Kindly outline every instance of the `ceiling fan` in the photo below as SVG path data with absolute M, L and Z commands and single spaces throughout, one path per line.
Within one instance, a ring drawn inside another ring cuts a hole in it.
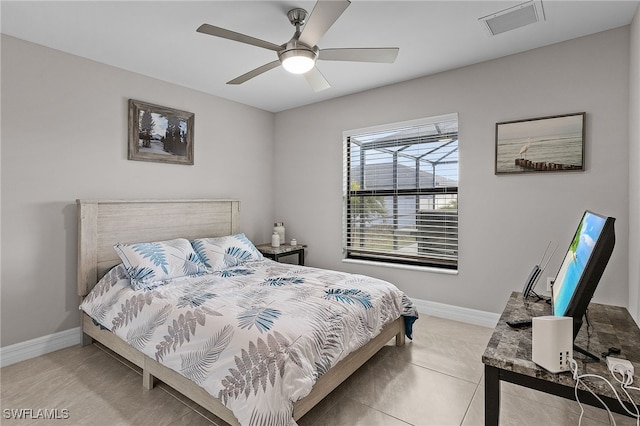
M 261 66 L 227 82 L 227 84 L 241 84 L 265 72 L 282 65 L 287 71 L 297 74 L 303 74 L 314 91 L 320 91 L 330 87 L 329 83 L 315 65 L 317 60 L 368 62 L 383 63 L 393 63 L 399 53 L 399 48 L 351 48 L 319 49 L 317 44 L 322 37 L 336 21 L 350 4 L 350 0 L 318 0 L 311 14 L 307 17 L 307 11 L 300 8 L 291 9 L 287 14 L 289 20 L 296 29 L 292 38 L 284 44 L 279 45 L 229 30 L 203 23 L 197 30 L 198 32 L 260 47 L 277 52 L 278 59 Z

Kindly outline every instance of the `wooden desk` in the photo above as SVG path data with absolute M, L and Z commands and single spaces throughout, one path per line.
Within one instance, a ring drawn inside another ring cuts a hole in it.
M 523 301 L 521 292 L 513 292 L 510 297 L 485 351 L 482 360 L 485 365 L 485 425 L 498 425 L 500 406 L 500 381 L 506 381 L 569 399 L 575 400 L 574 388 L 575 384 L 571 372 L 551 373 L 536 365 L 531 359 L 531 328 L 515 329 L 509 327 L 505 321 L 552 314 L 550 305 L 544 302 Z M 598 356 L 612 347 L 621 348 L 621 354 L 614 357 L 628 359 L 633 363 L 635 372 L 633 386 L 637 386 L 640 381 L 640 330 L 626 308 L 592 303 L 589 306 L 588 317 L 592 327 L 588 334 L 586 320 L 575 341 L 576 345 Z M 617 384 L 611 375 L 603 358 L 598 362 L 589 361 L 587 357 L 575 351 L 573 357 L 577 361 L 579 374 L 587 373 L 600 375 Z M 611 411 L 628 415 L 620 405 L 612 391 L 604 382 L 599 380 L 593 381 L 589 380 L 590 387 L 603 399 Z M 602 408 L 601 404 L 588 391 L 579 389 L 580 402 Z
M 286 244 L 278 247 L 273 247 L 269 244 L 256 245 L 256 248 L 266 257 L 278 261 L 282 257 L 297 254 L 298 256 L 298 265 L 304 265 L 304 257 L 306 245 L 298 244 L 294 246 Z

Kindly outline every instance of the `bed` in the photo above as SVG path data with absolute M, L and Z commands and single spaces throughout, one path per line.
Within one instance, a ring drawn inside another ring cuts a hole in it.
M 78 216 L 78 294 L 84 302 L 101 297 L 99 288 L 115 288 L 123 282 L 122 261 L 113 246 L 117 243 L 126 243 L 170 240 L 179 238 L 193 241 L 240 234 L 239 220 L 240 202 L 235 200 L 77 200 Z M 230 424 L 292 424 L 310 410 L 393 338 L 397 346 L 404 345 L 406 332 L 417 317 L 416 308 L 410 307 L 411 314 L 385 322 L 374 336 L 356 350 L 342 356 L 339 361 L 315 377 L 308 393 L 302 399 L 292 398 L 292 411 L 288 412 L 289 419 L 276 416 L 238 420 L 246 409 L 233 407 L 232 398 L 243 399 L 229 384 L 240 368 L 227 368 L 226 390 L 217 393 L 206 390 L 203 383 L 165 362 L 171 350 L 160 348 L 164 342 L 157 343 L 155 356 L 146 349 L 128 343 L 104 325 L 116 323 L 118 319 L 112 316 L 95 318 L 82 311 L 83 344 L 89 344 L 95 340 L 141 368 L 144 389 L 152 389 L 156 379 L 172 387 Z M 281 344 L 288 349 L 291 342 L 270 329 L 273 316 L 261 323 L 246 323 L 241 332 L 253 332 L 264 349 L 257 349 L 253 344 L 235 356 L 235 365 L 251 364 L 252 357 L 259 360 L 261 350 Z M 323 272 L 312 268 L 281 265 L 266 259 L 254 259 L 242 265 L 242 270 L 249 270 L 258 279 L 265 280 L 260 274 L 290 276 L 303 274 L 310 282 Z M 269 379 L 257 379 L 244 398 L 252 397 L 280 372 L 281 380 L 287 380 L 279 364 L 269 365 L 266 372 Z M 164 301 L 165 286 L 154 289 L 137 290 L 139 299 L 141 294 Z M 224 279 L 228 275 L 226 271 L 215 277 L 194 274 L 201 282 Z M 294 352 L 285 355 L 302 369 L 302 363 Z M 242 290 L 252 291 L 249 282 L 235 280 Z M 219 299 L 218 307 L 231 309 L 229 299 Z M 220 289 L 226 281 L 215 281 L 215 288 Z M 208 309 L 207 315 L 223 315 Z M 234 295 L 240 291 L 234 288 L 228 295 Z M 332 270 L 327 273 L 347 275 Z M 295 290 L 304 293 L 301 286 Z M 337 298 L 343 298 L 344 294 L 337 294 Z M 203 322 L 206 315 L 200 312 Z M 215 335 L 221 342 L 224 337 Z M 403 295 L 406 310 L 407 300 Z M 200 321 L 194 317 L 192 323 Z M 174 355 L 184 358 L 188 355 Z

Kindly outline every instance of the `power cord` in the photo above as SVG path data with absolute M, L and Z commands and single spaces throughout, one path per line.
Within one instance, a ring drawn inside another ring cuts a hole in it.
M 592 334 L 592 327 L 591 323 L 589 319 L 589 310 L 587 306 L 584 316 L 587 326 L 587 336 L 590 338 Z
M 628 390 L 640 391 L 640 388 L 636 387 L 630 386 L 633 382 L 633 365 L 621 362 L 626 360 L 618 360 L 609 356 L 608 361 L 613 360 L 609 365 L 610 370 L 614 378 L 620 385 L 621 390 L 623 391 L 629 401 L 631 401 L 635 410 L 636 424 L 640 426 L 640 413 L 638 407 L 634 404 L 631 396 L 629 395 Z M 635 415 L 628 410 L 624 409 L 632 415 Z M 621 379 L 616 375 L 620 373 Z
M 593 377 L 600 378 L 604 380 L 611 385 L 608 381 L 600 376 L 588 374 L 578 375 L 578 367 L 577 363 L 573 358 L 569 358 L 569 364 L 576 384 L 574 388 L 574 392 L 576 400 L 580 407 L 581 411 L 579 419 L 579 426 L 581 425 L 582 420 L 584 413 L 584 408 L 582 404 L 579 399 L 578 388 L 580 384 L 582 379 L 588 377 Z M 609 408 L 600 397 L 596 394 L 591 389 L 587 384 L 583 382 L 583 386 L 601 403 L 608 413 L 610 425 L 616 426 L 615 420 Z
M 581 410 L 579 421 L 580 426 L 584 413 L 584 408 L 579 399 L 578 388 L 581 382 L 583 386 L 598 400 L 607 411 L 610 425 L 616 426 L 615 418 L 606 404 L 587 384 L 582 378 L 597 378 L 603 380 L 612 390 L 620 404 L 627 413 L 636 419 L 636 425 L 640 426 L 640 413 L 637 407 L 627 390 L 633 390 L 640 391 L 640 388 L 630 386 L 633 382 L 633 371 L 628 369 L 623 364 L 616 364 L 610 365 L 610 370 L 614 378 L 620 385 L 622 390 L 632 405 L 635 412 L 630 411 L 620 397 L 617 391 L 610 381 L 601 376 L 593 374 L 585 374 L 579 375 L 578 370 L 578 364 L 573 358 L 569 358 L 569 365 L 576 383 L 574 393 Z M 616 373 L 620 374 L 621 380 L 616 375 Z

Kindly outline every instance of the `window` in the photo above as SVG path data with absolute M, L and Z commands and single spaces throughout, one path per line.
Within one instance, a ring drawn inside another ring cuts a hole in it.
M 453 269 L 458 269 L 458 127 L 457 114 L 448 114 L 425 119 L 345 132 L 343 188 L 344 205 L 343 212 L 343 250 L 347 259 L 356 259 Z

